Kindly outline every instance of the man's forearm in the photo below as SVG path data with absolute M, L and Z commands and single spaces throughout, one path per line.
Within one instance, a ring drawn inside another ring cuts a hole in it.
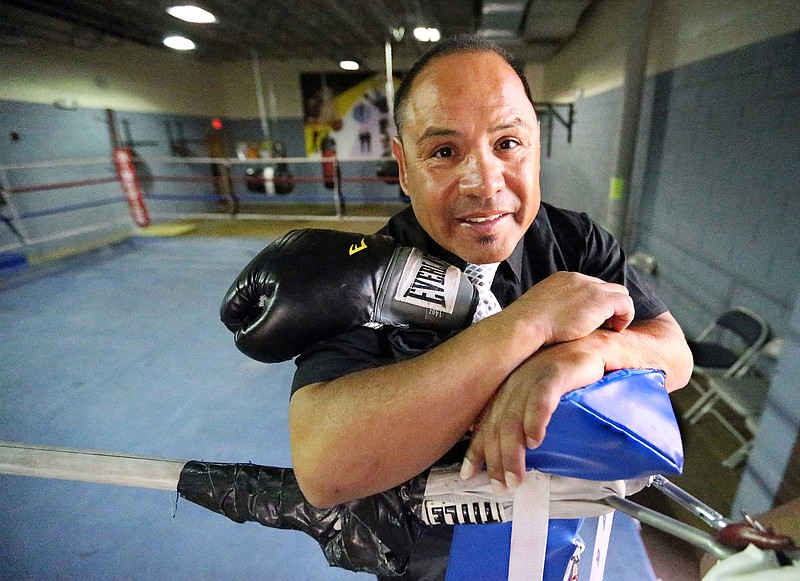
M 622 331 L 633 318 L 633 305 L 625 287 L 576 273 L 557 273 L 538 284 L 504 310 L 472 326 L 431 351 L 408 361 L 355 373 L 329 382 L 309 385 L 295 392 L 290 405 L 290 434 L 293 461 L 299 483 L 310 502 L 323 506 L 347 501 L 387 489 L 418 474 L 440 458 L 462 436 L 508 376 L 542 346 L 584 337 L 605 324 Z
M 422 472 L 449 450 L 468 429 L 479 412 L 504 379 L 543 343 L 520 324 L 508 324 L 498 315 L 473 326 L 431 351 L 407 361 L 354 373 L 329 382 L 308 385 L 294 393 L 290 406 L 290 430 L 293 463 L 301 486 L 312 504 L 323 506 L 336 504 L 385 490 Z
M 660 369 L 666 373 L 666 387 L 669 392 L 682 388 L 688 383 L 693 368 L 693 359 L 682 330 L 670 313 L 665 313 L 653 319 L 642 321 L 635 321 L 625 330 L 619 333 L 608 333 L 600 331 L 608 342 L 608 348 L 604 350 L 606 361 L 606 370 L 611 370 L 634 367 L 650 367 Z

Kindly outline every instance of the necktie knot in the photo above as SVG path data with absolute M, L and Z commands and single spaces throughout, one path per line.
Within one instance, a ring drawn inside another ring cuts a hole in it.
M 491 291 L 491 285 L 498 267 L 500 263 L 481 264 L 468 264 L 464 271 L 468 278 L 478 290 L 479 302 L 473 319 L 473 323 L 502 310 L 495 296 Z

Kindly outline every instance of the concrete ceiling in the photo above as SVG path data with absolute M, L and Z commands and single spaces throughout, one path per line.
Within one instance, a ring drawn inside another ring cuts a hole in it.
M 417 26 L 438 27 L 444 37 L 464 32 L 475 32 L 497 41 L 525 62 L 545 60 L 569 40 L 582 18 L 598 0 L 202 0 L 193 3 L 204 7 L 217 15 L 217 23 L 204 25 L 186 23 L 167 14 L 164 8 L 174 3 L 161 0 L 0 0 L 0 51 L 3 45 L 26 45 L 40 40 L 94 50 L 125 40 L 166 50 L 161 40 L 169 34 L 179 33 L 190 38 L 198 45 L 192 56 L 202 60 L 218 62 L 251 58 L 254 53 L 263 58 L 290 59 L 324 58 L 334 61 L 349 58 L 368 63 L 382 62 L 386 40 L 392 38 L 393 52 L 398 64 L 410 63 L 429 46 L 415 40 L 410 32 Z

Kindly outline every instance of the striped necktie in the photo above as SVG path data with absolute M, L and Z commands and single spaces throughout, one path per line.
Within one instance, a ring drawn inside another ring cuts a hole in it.
M 481 264 L 481 265 L 468 263 L 464 272 L 479 292 L 479 302 L 473 320 L 473 324 L 489 316 L 498 312 L 502 309 L 490 288 L 498 267 L 500 263 Z

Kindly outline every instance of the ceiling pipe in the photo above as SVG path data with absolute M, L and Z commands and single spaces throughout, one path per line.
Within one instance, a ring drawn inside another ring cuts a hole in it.
M 389 110 L 389 118 L 393 120 L 394 114 L 394 90 L 393 73 L 392 52 L 391 39 L 387 38 L 385 42 L 385 57 L 386 79 L 386 84 L 385 88 L 386 94 L 386 98 Z
M 631 201 L 630 183 L 634 162 L 637 136 L 646 68 L 652 10 L 652 0 L 634 0 L 634 6 L 629 25 L 629 33 L 624 78 L 622 116 L 620 125 L 619 142 L 614 170 L 610 180 L 606 227 L 619 241 L 625 250 L 632 241 L 630 229 L 626 223 Z
M 254 48 L 251 52 L 252 60 L 252 65 L 259 111 L 259 115 L 261 123 L 262 133 L 265 140 L 270 140 L 270 131 L 267 118 L 266 107 L 263 90 L 259 58 L 257 51 Z

